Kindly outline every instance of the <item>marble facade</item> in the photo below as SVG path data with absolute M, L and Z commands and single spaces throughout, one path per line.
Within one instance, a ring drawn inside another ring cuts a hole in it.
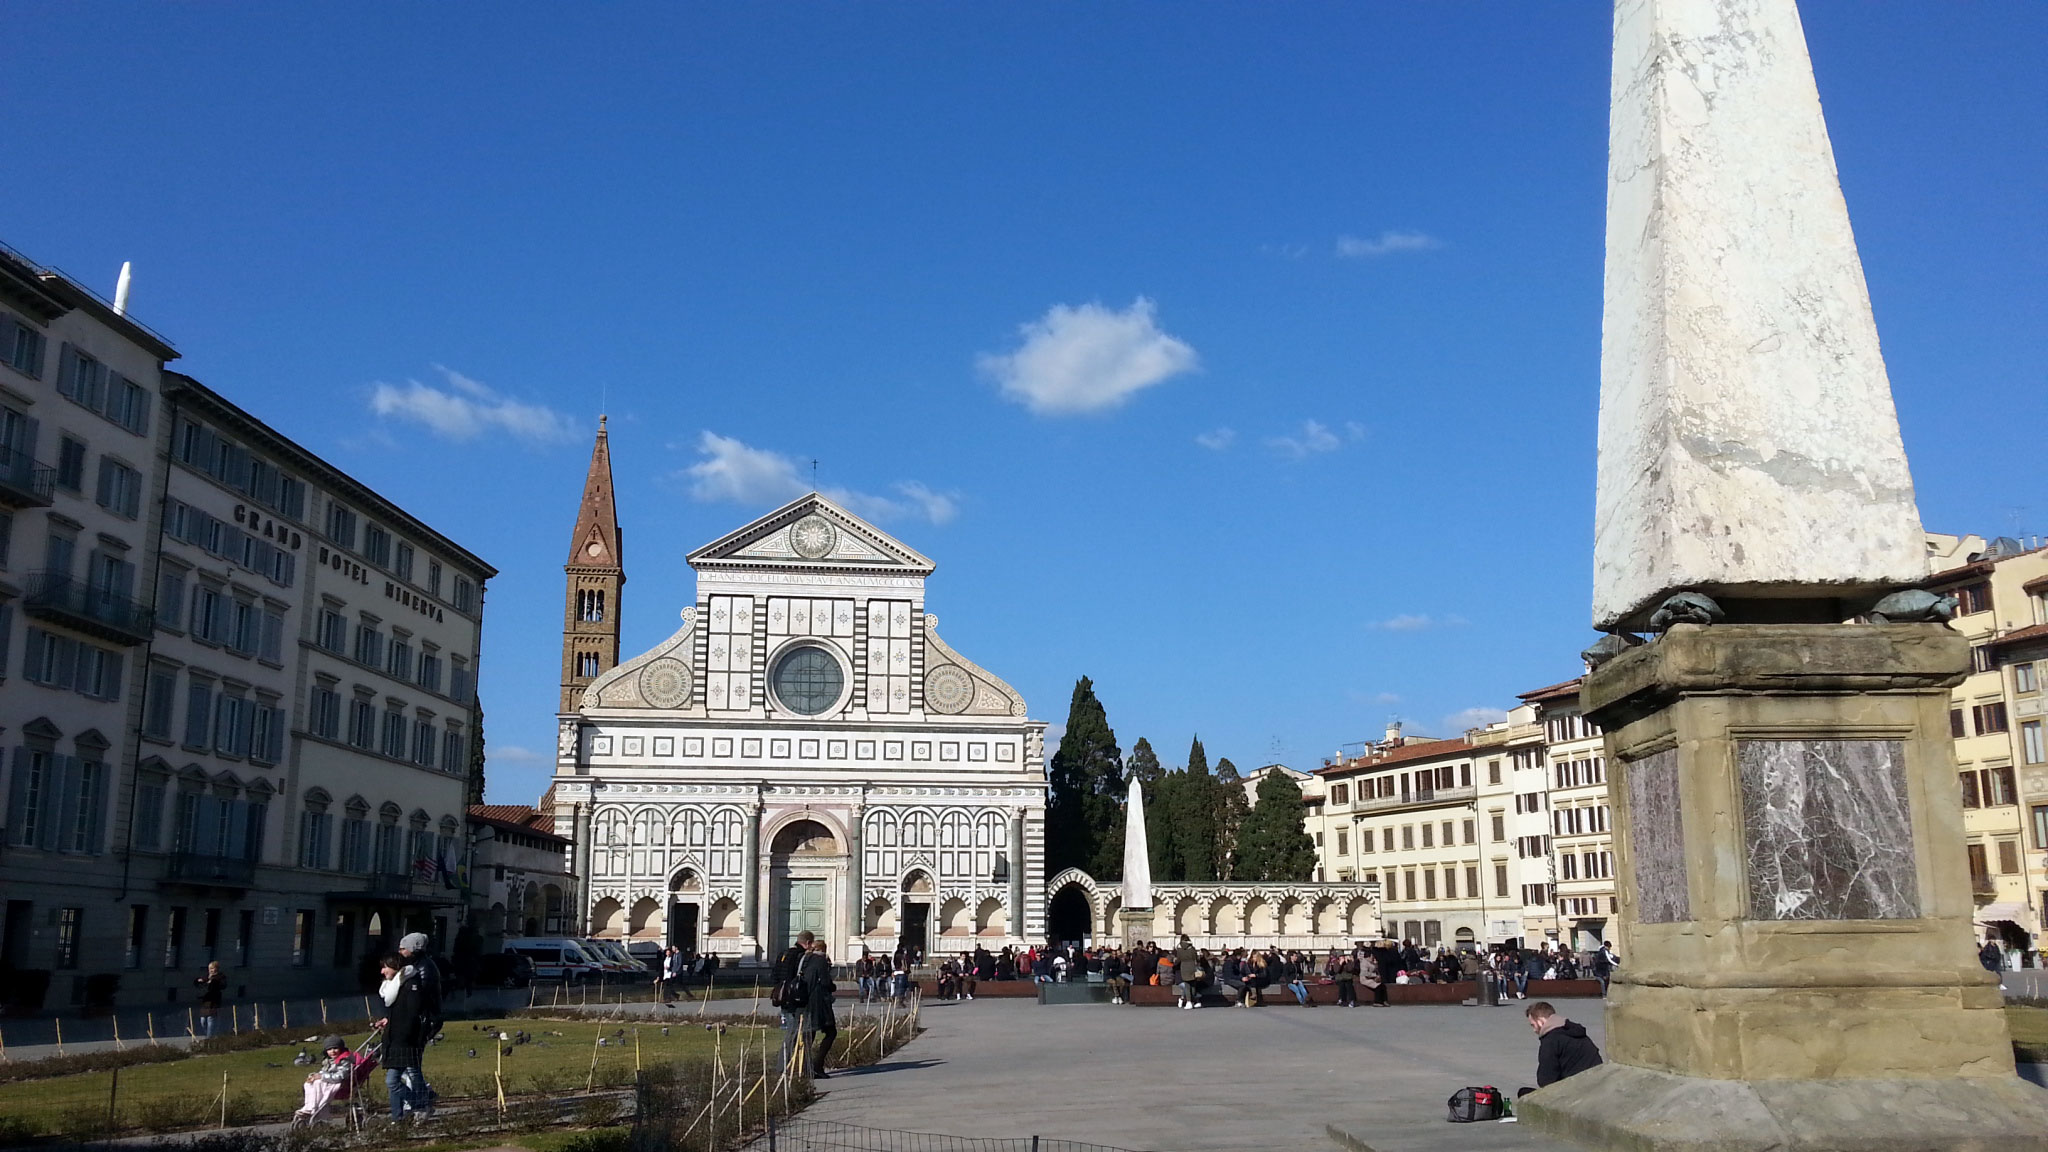
M 772 953 L 799 929 L 816 932 L 838 958 L 908 942 L 926 949 L 1020 944 L 1043 934 L 1044 722 L 1031 719 L 1015 689 L 946 645 L 924 603 L 931 561 L 820 495 L 804 497 L 690 554 L 699 589 L 673 636 L 594 678 L 576 710 L 561 715 L 554 806 L 559 831 L 576 839 L 585 889 L 580 902 L 591 934 L 665 940 L 747 962 Z

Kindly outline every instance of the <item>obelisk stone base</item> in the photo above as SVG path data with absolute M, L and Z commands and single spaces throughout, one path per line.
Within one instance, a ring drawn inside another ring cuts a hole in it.
M 1589 1148 L 1630 1152 L 2039 1152 L 2048 1149 L 2048 1092 L 2017 1078 L 1735 1081 L 1684 1076 L 1607 1063 L 1554 1084 L 1515 1103 L 1522 1122 Z
M 1615 823 L 1621 958 L 1606 1007 L 1607 1065 L 1529 1096 L 1521 1113 L 1535 1127 L 1597 1148 L 1643 1150 L 2048 1148 L 2048 1092 L 2017 1079 L 1996 977 L 1975 965 L 1960 804 L 1948 726 L 1949 690 L 1967 671 L 1967 642 L 1943 623 L 1891 625 L 1677 625 L 1652 644 L 1623 653 L 1588 676 L 1581 696 L 1588 718 L 1604 728 Z
M 1154 938 L 1154 909 L 1149 908 L 1122 908 L 1117 911 L 1117 918 L 1121 947 L 1127 949 Z

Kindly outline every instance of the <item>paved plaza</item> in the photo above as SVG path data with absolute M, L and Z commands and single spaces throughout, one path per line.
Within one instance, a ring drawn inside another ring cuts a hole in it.
M 1509 1092 L 1533 1081 L 1536 1045 L 1518 1003 L 1491 1008 L 1461 1007 L 1205 1009 L 1199 1012 L 1092 1005 L 1045 1007 L 1024 1000 L 925 1005 L 924 1034 L 879 1066 L 838 1075 L 820 1085 L 826 1093 L 805 1118 L 892 1129 L 984 1137 L 1040 1136 L 1156 1152 L 1208 1149 L 1336 1149 L 1327 1127 L 1334 1126 L 1375 1151 L 1562 1149 L 1518 1124 L 1449 1124 L 1444 1099 L 1462 1085 L 1493 1084 Z M 1557 1006 L 1603 1041 L 1600 1000 L 1568 1000 Z

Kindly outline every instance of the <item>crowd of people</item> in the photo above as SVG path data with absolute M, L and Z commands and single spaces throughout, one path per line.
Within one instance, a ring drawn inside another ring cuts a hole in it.
M 1014 962 L 1041 982 L 1097 981 L 1111 986 L 1113 1004 L 1126 1002 L 1132 984 L 1172 987 L 1181 1008 L 1200 1008 L 1203 996 L 1213 991 L 1249 1008 L 1271 995 L 1290 995 L 1303 1005 L 1314 1004 L 1309 985 L 1334 984 L 1339 1006 L 1387 1005 L 1389 985 L 1472 982 L 1490 971 L 1507 997 L 1525 999 L 1530 980 L 1598 979 L 1604 991 L 1619 960 L 1609 943 L 1582 953 L 1545 942 L 1530 950 L 1509 943 L 1484 950 L 1420 945 L 1411 940 L 1356 941 L 1350 949 L 1332 948 L 1324 952 L 1264 948 L 1196 949 L 1185 935 L 1173 948 L 1146 941 L 1130 949 L 1060 945 L 1022 951 Z M 955 962 L 962 976 L 955 982 L 971 996 L 973 979 L 1008 978 L 982 974 L 1000 972 L 1012 956 L 1007 948 L 999 958 L 979 949 Z

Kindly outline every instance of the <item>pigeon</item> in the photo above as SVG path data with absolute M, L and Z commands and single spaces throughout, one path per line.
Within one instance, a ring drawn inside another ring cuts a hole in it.
M 467 1054 L 468 1058 L 473 1059 L 477 1058 L 477 1053 L 476 1049 L 472 1047 L 473 1048 L 468 1049 Z
M 265 1062 L 265 1068 L 280 1068 L 284 1066 L 283 1064 L 274 1062 Z
M 513 1051 L 512 1046 L 506 1045 L 501 1050 L 501 1055 L 511 1055 Z
M 661 1035 L 666 1036 L 670 1035 L 670 1028 L 664 1025 L 661 1029 Z
M 609 1038 L 600 1037 L 597 1042 L 599 1047 L 610 1046 L 611 1042 Z
M 292 1063 L 296 1066 L 307 1066 L 312 1064 L 313 1060 L 309 1052 L 303 1049 L 294 1057 Z

